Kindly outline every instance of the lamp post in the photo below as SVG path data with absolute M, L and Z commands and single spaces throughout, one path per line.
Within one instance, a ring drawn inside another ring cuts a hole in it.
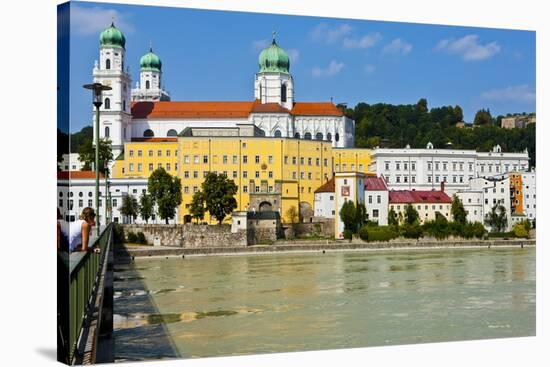
M 100 108 L 103 103 L 102 96 L 102 92 L 107 90 L 111 90 L 112 88 L 96 82 L 97 83 L 82 85 L 86 89 L 92 90 L 93 94 L 93 104 L 96 108 L 95 140 L 95 163 L 94 167 L 96 175 L 95 192 L 95 198 L 97 221 L 97 234 L 99 238 L 100 232 L 99 209 L 99 168 L 100 170 L 99 161 L 99 130 L 100 112 Z

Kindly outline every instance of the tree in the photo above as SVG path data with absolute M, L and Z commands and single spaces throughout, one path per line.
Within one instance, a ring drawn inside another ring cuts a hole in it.
M 289 207 L 285 214 L 291 224 L 294 224 L 298 222 L 299 218 L 299 214 L 297 209 L 296 206 L 293 205 Z
M 225 175 L 210 172 L 206 177 L 202 184 L 202 197 L 206 210 L 221 224 L 227 215 L 231 214 L 234 209 L 237 208 L 237 203 L 234 197 L 237 192 L 237 187 L 233 180 L 228 179 Z
M 462 202 L 458 197 L 457 195 L 453 195 L 453 199 L 451 207 L 451 213 L 454 221 L 464 225 L 467 221 L 467 214 Z
M 393 208 L 391 208 L 388 213 L 388 224 L 394 226 L 398 226 L 397 214 Z
M 203 220 L 206 212 L 206 209 L 204 203 L 204 197 L 202 191 L 197 191 L 193 196 L 192 201 L 190 205 L 190 213 L 192 217 L 196 219 L 197 223 L 202 220 Z
M 405 212 L 404 219 L 407 224 L 411 225 L 419 221 L 419 215 L 417 210 L 410 204 L 408 204 L 405 208 Z
M 130 194 L 123 197 L 122 204 L 120 208 L 120 210 L 121 214 L 129 218 L 130 219 L 130 223 L 137 218 L 138 212 L 138 204 L 137 200 Z
M 341 221 L 344 223 L 344 230 L 354 232 L 356 223 L 356 209 L 353 201 L 346 201 L 342 206 L 339 213 Z
M 79 160 L 84 163 L 82 170 L 91 170 L 95 162 L 95 147 L 91 139 L 85 141 L 80 147 L 78 151 L 79 156 Z M 113 160 L 113 156 L 111 146 L 111 141 L 108 139 L 99 139 L 99 171 L 105 174 L 106 170 L 106 166 Z
M 368 216 L 366 208 L 364 204 L 362 203 L 358 203 L 356 207 L 356 213 L 355 224 L 356 232 L 358 232 L 361 227 L 367 222 L 368 218 Z
M 157 205 L 158 216 L 162 219 L 164 219 L 166 224 L 168 224 L 168 220 L 174 218 L 176 209 L 182 202 L 181 181 L 178 177 L 174 177 L 169 174 L 161 167 L 154 171 L 150 176 L 148 180 L 148 190 L 153 200 Z
M 142 219 L 147 223 L 148 223 L 148 219 L 151 218 L 154 213 L 154 201 L 151 195 L 146 192 L 144 192 L 141 196 L 140 198 L 139 213 Z
M 507 220 L 506 209 L 503 205 L 499 204 L 495 204 L 492 208 L 490 212 L 486 214 L 485 219 L 485 224 L 491 227 L 493 232 L 502 232 L 507 226 Z
M 491 126 L 493 123 L 493 119 L 490 113 L 489 109 L 485 110 L 486 109 L 482 109 L 478 111 L 477 112 L 474 118 L 474 125 L 481 126 Z
M 422 99 L 419 99 L 416 105 L 416 109 L 421 112 L 426 113 L 428 110 L 428 103 L 426 99 L 424 98 L 420 98 Z

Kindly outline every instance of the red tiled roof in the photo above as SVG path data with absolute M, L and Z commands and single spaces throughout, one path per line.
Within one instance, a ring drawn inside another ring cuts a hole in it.
M 382 177 L 370 176 L 368 174 L 365 178 L 365 190 L 374 191 L 387 191 L 388 189 L 384 178 Z
M 389 193 L 389 202 L 393 204 L 400 203 L 404 204 L 415 203 L 451 203 L 452 201 L 450 197 L 446 193 L 442 191 L 421 191 L 399 190 L 390 190 Z
M 330 102 L 296 102 L 290 111 L 276 103 L 268 103 L 262 104 L 257 100 L 253 101 L 231 101 L 227 102 L 207 101 L 194 102 L 188 101 L 132 102 L 131 111 L 133 118 L 244 118 L 248 117 L 250 113 L 260 113 L 265 112 L 288 113 L 303 116 L 343 116 L 343 112 Z
M 330 193 L 330 192 L 334 193 L 335 191 L 335 180 L 333 176 L 331 179 L 314 191 L 314 193 Z
M 148 138 L 132 138 L 131 141 L 134 142 L 177 142 L 177 137 L 152 137 Z
M 58 172 L 57 173 L 57 178 L 60 179 L 95 179 L 96 176 L 95 171 L 60 171 Z M 101 178 L 105 177 L 104 176 L 100 171 L 100 178 Z

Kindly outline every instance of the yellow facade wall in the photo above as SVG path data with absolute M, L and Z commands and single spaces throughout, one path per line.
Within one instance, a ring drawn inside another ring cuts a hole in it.
M 372 150 L 361 148 L 335 148 L 332 150 L 333 166 L 334 172 L 360 172 L 364 174 L 369 174 L 369 167 L 372 162 Z
M 167 172 L 173 175 L 177 175 L 178 169 L 178 141 L 171 142 L 129 142 L 125 143 L 124 152 L 124 159 L 115 161 L 112 174 L 112 178 L 148 178 L 153 171 L 160 167 L 164 168 Z

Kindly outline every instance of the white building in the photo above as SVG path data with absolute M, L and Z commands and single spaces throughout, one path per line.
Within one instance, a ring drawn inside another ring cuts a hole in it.
M 79 171 L 71 172 L 63 171 L 58 173 L 57 191 L 58 199 L 57 207 L 60 211 L 62 216 L 65 221 L 73 221 L 79 218 L 80 214 L 85 207 L 91 207 L 95 209 L 95 171 Z M 128 219 L 119 212 L 122 205 L 124 196 L 131 195 L 139 201 L 140 196 L 147 190 L 147 179 L 123 179 L 108 179 L 112 211 L 109 215 L 115 223 L 129 223 Z M 99 219 L 104 225 L 105 209 L 105 181 L 102 175 L 100 181 Z M 148 223 L 166 223 L 155 215 L 149 219 Z M 139 216 L 134 223 L 145 223 Z M 169 224 L 176 224 L 175 220 L 170 220 Z
M 290 60 L 288 54 L 273 40 L 271 45 L 263 50 L 259 56 L 259 69 L 254 78 L 253 91 L 254 99 L 240 102 L 192 102 L 170 101 L 170 96 L 164 89 L 162 81 L 162 61 L 151 49 L 140 59 L 140 80 L 134 89 L 130 91 L 131 78 L 125 66 L 125 36 L 113 24 L 100 34 L 100 45 L 99 62 L 96 60 L 93 70 L 93 80 L 111 87 L 112 90 L 104 92 L 104 101 L 101 107 L 100 124 L 100 137 L 107 137 L 112 141 L 114 157 L 123 151 L 123 143 L 134 138 L 176 136 L 188 127 L 235 127 L 239 124 L 255 124 L 267 136 L 332 141 L 334 147 L 353 147 L 355 123 L 331 102 L 296 102 L 294 97 L 295 85 L 290 69 Z
M 367 211 L 369 220 L 376 222 L 380 225 L 388 225 L 388 217 L 389 197 L 387 184 L 382 176 L 375 177 L 373 176 L 365 176 L 365 204 Z
M 515 153 L 503 153 L 498 145 L 490 152 L 477 152 L 473 150 L 434 149 L 432 144 L 428 143 L 426 149 L 412 149 L 408 146 L 403 149 L 392 149 L 378 148 L 374 150 L 371 170 L 384 177 L 390 189 L 401 190 L 424 190 L 437 189 L 441 182 L 445 182 L 446 192 L 451 195 L 460 190 L 469 188 L 469 180 L 478 177 L 490 177 L 496 174 L 512 171 L 527 171 L 529 167 L 529 157 L 527 151 Z
M 335 183 L 335 213 L 340 213 L 343 204 L 348 201 L 352 201 L 356 206 L 359 204 L 365 204 L 365 191 L 364 187 L 365 183 L 364 173 L 354 172 L 337 172 L 334 177 Z M 344 224 L 341 220 L 339 214 L 335 214 L 335 238 L 342 239 L 344 230 Z
M 510 193 L 510 180 L 507 176 L 499 178 L 492 177 L 488 178 L 479 177 L 471 180 L 468 188 L 459 190 L 456 194 L 461 200 L 467 213 L 467 220 L 473 222 L 482 222 L 488 230 L 492 230 L 489 226 L 485 224 L 486 215 L 490 212 L 495 205 L 500 204 L 506 208 L 507 224 L 506 232 L 511 230 L 512 224 Z
M 84 164 L 84 163 L 79 160 L 79 154 L 77 153 L 70 153 L 68 154 L 63 154 L 62 157 L 62 161 L 58 163 L 58 166 L 60 170 L 65 171 L 77 171 L 81 170 Z
M 335 203 L 335 181 L 333 177 L 314 192 L 314 217 L 330 218 L 334 218 L 336 214 Z
M 524 211 L 526 218 L 532 221 L 536 219 L 536 171 L 530 171 L 528 172 L 522 172 L 522 187 L 523 203 Z

